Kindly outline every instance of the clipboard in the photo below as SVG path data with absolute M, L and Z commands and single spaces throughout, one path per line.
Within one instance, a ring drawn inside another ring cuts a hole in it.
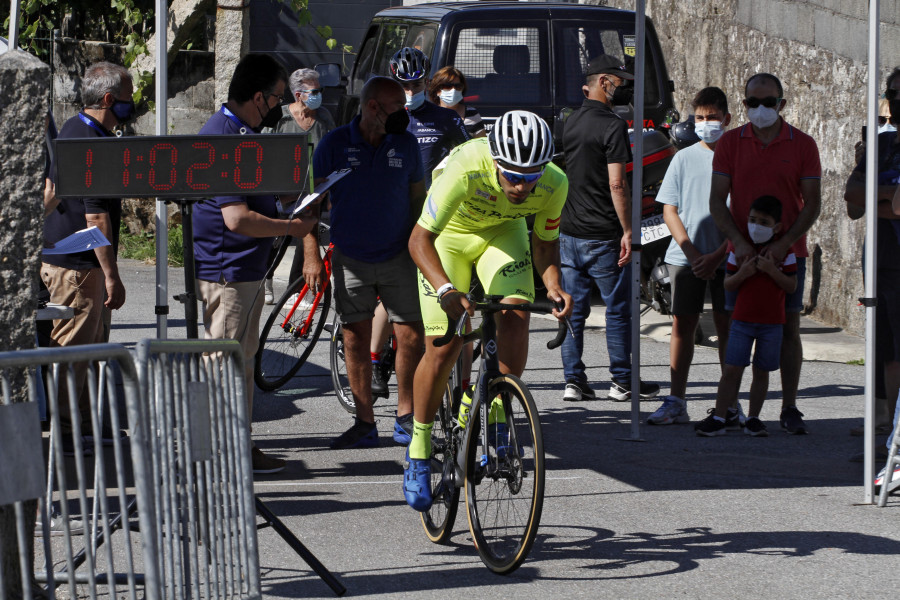
M 291 211 L 291 218 L 296 217 L 310 205 L 316 201 L 334 185 L 338 181 L 350 173 L 352 170 L 348 168 L 333 171 L 324 182 L 315 187 L 318 189 L 303 198 L 300 202 L 298 206 Z

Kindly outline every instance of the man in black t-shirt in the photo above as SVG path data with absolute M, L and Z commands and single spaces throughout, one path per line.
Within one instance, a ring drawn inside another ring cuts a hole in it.
M 611 110 L 614 100 L 624 96 L 627 81 L 635 78 L 621 61 L 609 55 L 601 55 L 590 61 L 586 70 L 586 83 L 582 88 L 586 97 L 582 106 L 566 120 L 563 141 L 569 187 L 568 195 L 562 214 L 559 239 L 563 288 L 572 295 L 573 309 L 571 320 L 574 336 L 567 336 L 561 348 L 566 385 L 564 400 L 575 401 L 597 397 L 588 383 L 582 358 L 584 325 L 590 309 L 592 283 L 597 286 L 606 305 L 606 334 L 612 379 L 609 398 L 618 402 L 630 399 L 631 362 L 630 327 L 631 314 L 630 283 L 625 267 L 631 260 L 631 220 L 630 197 L 626 176 L 626 164 L 631 161 L 631 150 L 626 123 Z M 640 392 L 642 398 L 651 398 L 659 392 L 659 385 L 642 382 Z
M 112 244 L 75 254 L 43 254 L 40 275 L 50 293 L 50 301 L 75 309 L 72 319 L 54 321 L 51 337 L 51 346 L 69 346 L 107 342 L 109 330 L 110 311 L 121 307 L 125 300 L 125 290 L 118 272 L 116 257 L 121 216 L 121 200 L 94 198 L 55 198 L 52 193 L 45 193 L 44 247 L 48 247 L 78 231 L 95 225 Z M 100 61 L 88 67 L 82 79 L 81 92 L 84 109 L 66 122 L 59 132 L 58 139 L 104 137 L 113 135 L 111 129 L 132 119 L 135 108 L 132 98 L 133 86 L 131 77 L 124 67 Z M 71 414 L 66 384 L 61 384 L 59 391 L 59 414 L 64 435 L 64 453 L 74 453 L 72 434 L 75 423 L 79 423 L 88 449 L 95 440 L 90 428 L 89 405 L 85 381 L 87 364 L 74 364 L 76 389 L 80 390 L 77 414 Z M 50 183 L 55 185 L 56 167 L 55 158 L 49 173 Z M 101 165 L 94 165 L 100 175 Z

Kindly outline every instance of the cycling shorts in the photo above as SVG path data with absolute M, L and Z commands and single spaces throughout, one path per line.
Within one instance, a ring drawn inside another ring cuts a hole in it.
M 470 289 L 473 265 L 486 295 L 499 295 L 505 298 L 516 298 L 532 302 L 535 294 L 531 252 L 527 227 L 525 219 L 517 219 L 480 232 L 460 233 L 445 230 L 435 239 L 435 246 L 444 270 L 457 290 L 466 291 Z M 426 336 L 441 336 L 447 331 L 449 320 L 439 303 L 436 291 L 419 270 L 418 275 L 420 305 Z

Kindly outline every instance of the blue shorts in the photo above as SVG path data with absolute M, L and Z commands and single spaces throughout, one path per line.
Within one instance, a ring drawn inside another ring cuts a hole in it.
M 761 370 L 770 371 L 778 370 L 780 366 L 780 356 L 783 333 L 783 324 L 761 324 L 732 320 L 726 349 L 725 364 L 734 366 L 745 367 L 750 364 L 751 349 L 755 340 L 756 345 L 753 357 L 753 365 Z
M 807 257 L 797 257 L 797 289 L 791 294 L 786 294 L 785 301 L 785 313 L 798 313 L 802 311 L 803 305 L 803 298 L 805 286 L 806 263 Z M 726 290 L 725 295 L 725 310 L 730 312 L 734 310 L 737 296 L 737 291 L 730 292 Z

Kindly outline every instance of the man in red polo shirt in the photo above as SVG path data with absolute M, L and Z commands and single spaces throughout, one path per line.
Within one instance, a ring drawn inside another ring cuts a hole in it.
M 782 429 L 791 434 L 804 434 L 808 431 L 796 404 L 796 399 L 802 362 L 802 346 L 799 333 L 799 315 L 802 305 L 807 252 L 805 235 L 819 215 L 821 203 L 821 167 L 816 143 L 811 137 L 786 123 L 780 114 L 786 103 L 781 82 L 774 75 L 759 72 L 746 82 L 744 103 L 750 123 L 727 132 L 721 137 L 715 149 L 710 197 L 710 211 L 718 227 L 729 238 L 739 264 L 756 254 L 746 226 L 752 201 L 762 195 L 771 195 L 783 200 L 782 220 L 784 235 L 760 251 L 780 263 L 789 252 L 796 254 L 798 282 L 796 291 L 785 296 L 786 317 L 780 361 L 783 399 L 780 421 Z M 733 297 L 728 297 L 726 308 L 733 309 Z M 726 203 L 730 194 L 730 208 Z

